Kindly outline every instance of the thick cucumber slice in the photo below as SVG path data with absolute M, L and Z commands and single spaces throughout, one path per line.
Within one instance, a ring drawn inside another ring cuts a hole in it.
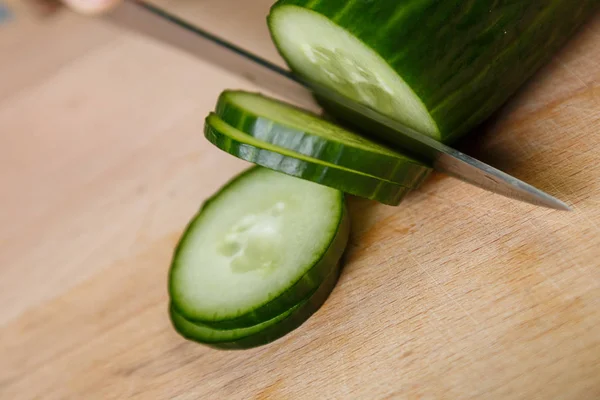
M 272 8 L 268 20 L 272 37 L 279 51 L 292 70 L 307 79 L 313 80 L 441 141 L 450 142 L 479 124 L 502 105 L 531 75 L 550 59 L 587 17 L 594 14 L 600 4 L 599 0 L 498 0 L 494 1 L 416 0 L 373 1 L 353 0 L 279 0 Z
M 327 299 L 337 283 L 340 269 L 334 268 L 330 273 L 310 296 L 288 310 L 270 320 L 250 327 L 225 330 L 217 329 L 198 323 L 191 322 L 181 315 L 174 307 L 170 307 L 170 317 L 173 325 L 177 332 L 187 339 L 221 349 L 246 349 L 263 345 L 270 343 L 284 336 L 299 327 L 319 309 Z
M 349 231 L 349 223 L 343 195 L 340 191 L 263 168 L 255 167 L 235 178 L 205 203 L 187 228 L 176 249 L 170 272 L 169 290 L 172 303 L 179 313 L 189 320 L 202 322 L 215 327 L 225 328 L 250 326 L 269 320 L 294 306 L 312 292 L 338 263 L 346 247 Z
M 257 93 L 227 90 L 222 93 L 217 103 L 216 112 L 223 121 L 232 126 L 265 142 L 323 161 L 390 181 L 406 187 L 415 188 L 430 174 L 431 168 L 418 161 L 320 118 L 309 112 Z
M 212 113 L 206 118 L 205 129 L 205 136 L 209 141 L 222 150 L 237 157 L 245 160 L 279 172 L 334 188 L 350 194 L 375 200 L 384 204 L 397 206 L 411 189 L 391 182 L 308 157 L 298 153 L 264 142 L 237 129 L 225 123 L 216 114 Z

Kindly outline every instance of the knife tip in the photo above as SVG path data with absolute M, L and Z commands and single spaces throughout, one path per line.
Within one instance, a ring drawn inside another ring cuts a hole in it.
M 565 211 L 569 212 L 573 211 L 573 208 L 564 202 L 560 200 L 555 198 L 551 198 L 550 202 L 547 205 L 554 209 L 561 211 Z

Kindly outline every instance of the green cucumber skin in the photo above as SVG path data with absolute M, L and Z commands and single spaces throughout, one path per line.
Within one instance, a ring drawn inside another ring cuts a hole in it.
M 246 161 L 293 176 L 334 188 L 346 193 L 365 198 L 371 199 L 386 205 L 395 206 L 399 205 L 411 189 L 396 184 L 391 182 L 382 180 L 366 175 L 359 175 L 347 171 L 331 168 L 325 165 L 307 162 L 283 155 L 264 149 L 258 148 L 248 144 L 239 142 L 216 130 L 207 122 L 205 128 L 205 136 L 213 145 L 230 154 Z
M 291 150 L 310 157 L 328 162 L 396 183 L 396 184 L 414 189 L 419 187 L 431 173 L 432 169 L 424 164 L 399 154 L 395 157 L 391 155 L 368 151 L 299 130 L 274 121 L 267 120 L 263 117 L 246 112 L 227 99 L 231 95 L 232 91 L 224 91 L 217 102 L 216 113 L 228 124 L 252 136 L 265 140 L 274 145 Z M 265 127 L 268 123 L 271 127 L 269 133 L 255 131 L 257 126 Z M 298 110 L 299 113 L 308 113 L 304 110 Z M 256 96 L 262 96 L 256 92 Z
M 195 324 L 184 317 L 174 308 L 170 307 L 170 319 L 173 326 L 178 333 L 188 340 L 221 350 L 240 350 L 253 348 L 269 344 L 294 331 L 315 314 L 326 301 L 336 285 L 340 274 L 340 268 L 336 267 L 310 295 L 294 306 L 273 319 L 274 323 L 265 322 L 265 328 L 257 332 L 245 336 L 241 335 L 233 340 L 219 340 L 218 335 L 218 330 L 213 331 L 212 337 L 208 337 L 202 334 L 205 329 L 199 330 Z
M 309 9 L 321 14 L 345 29 L 382 56 L 416 93 L 429 111 L 440 132 L 440 140 L 447 143 L 455 141 L 485 120 L 504 103 L 542 66 L 559 50 L 600 4 L 599 0 L 489 0 L 398 0 L 394 1 L 334 0 L 279 0 L 271 9 L 270 20 L 277 8 L 291 5 Z
M 217 198 L 219 193 L 225 190 L 237 180 L 262 167 L 254 166 L 243 172 L 230 181 L 213 196 L 205 201 L 196 215 L 187 226 L 175 250 L 169 276 L 169 293 L 174 309 L 188 320 L 200 322 L 205 325 L 218 329 L 232 329 L 252 326 L 270 319 L 278 315 L 292 307 L 308 295 L 338 263 L 344 252 L 348 242 L 350 229 L 350 222 L 344 196 L 340 192 L 340 203 L 342 215 L 333 239 L 318 261 L 297 281 L 276 297 L 248 312 L 233 318 L 216 320 L 208 316 L 202 319 L 188 313 L 185 307 L 178 304 L 178 297 L 174 288 L 172 276 L 177 264 L 178 256 L 185 242 L 187 234 L 192 230 L 194 225 L 202 216 L 202 211 L 208 207 Z

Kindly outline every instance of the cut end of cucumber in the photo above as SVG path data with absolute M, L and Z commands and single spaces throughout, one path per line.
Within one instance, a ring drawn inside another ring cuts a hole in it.
M 439 139 L 439 130 L 422 101 L 385 60 L 354 36 L 327 18 L 313 11 L 293 5 L 282 5 L 273 8 L 269 17 L 269 23 L 273 39 L 282 55 L 293 70 L 352 99 L 372 108 L 414 129 Z

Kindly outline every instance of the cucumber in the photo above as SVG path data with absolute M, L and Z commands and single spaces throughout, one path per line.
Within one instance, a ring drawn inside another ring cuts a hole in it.
M 239 130 L 222 121 L 216 114 L 212 113 L 205 120 L 205 137 L 214 145 L 224 151 L 239 158 L 282 173 L 330 187 L 361 197 L 375 200 L 381 203 L 394 206 L 398 205 L 411 189 L 388 181 L 312 158 L 262 141 Z
M 550 59 L 584 21 L 598 9 L 598 0 L 375 0 L 279 0 L 272 6 L 268 19 L 271 36 L 280 54 L 295 73 L 307 80 L 316 82 L 425 134 L 445 143 L 454 141 L 479 124 L 502 105 L 522 84 Z
M 289 309 L 308 296 L 337 265 L 346 247 L 349 233 L 349 224 L 343 192 L 260 167 L 254 167 L 236 177 L 204 203 L 185 231 L 174 253 L 169 279 L 169 294 L 174 308 L 188 320 L 201 322 L 216 328 L 236 328 L 250 326 L 266 321 Z
M 217 102 L 216 113 L 223 121 L 237 129 L 268 143 L 323 161 L 390 181 L 406 187 L 415 188 L 430 174 L 431 168 L 418 161 L 327 121 L 309 112 L 257 93 L 227 90 L 222 93 Z
M 219 349 L 247 349 L 271 343 L 296 329 L 315 313 L 327 299 L 337 283 L 339 275 L 339 268 L 334 268 L 313 293 L 296 305 L 279 315 L 269 320 L 253 326 L 244 328 L 223 330 L 189 321 L 179 313 L 175 307 L 170 306 L 170 318 L 173 326 L 178 333 L 187 339 Z

